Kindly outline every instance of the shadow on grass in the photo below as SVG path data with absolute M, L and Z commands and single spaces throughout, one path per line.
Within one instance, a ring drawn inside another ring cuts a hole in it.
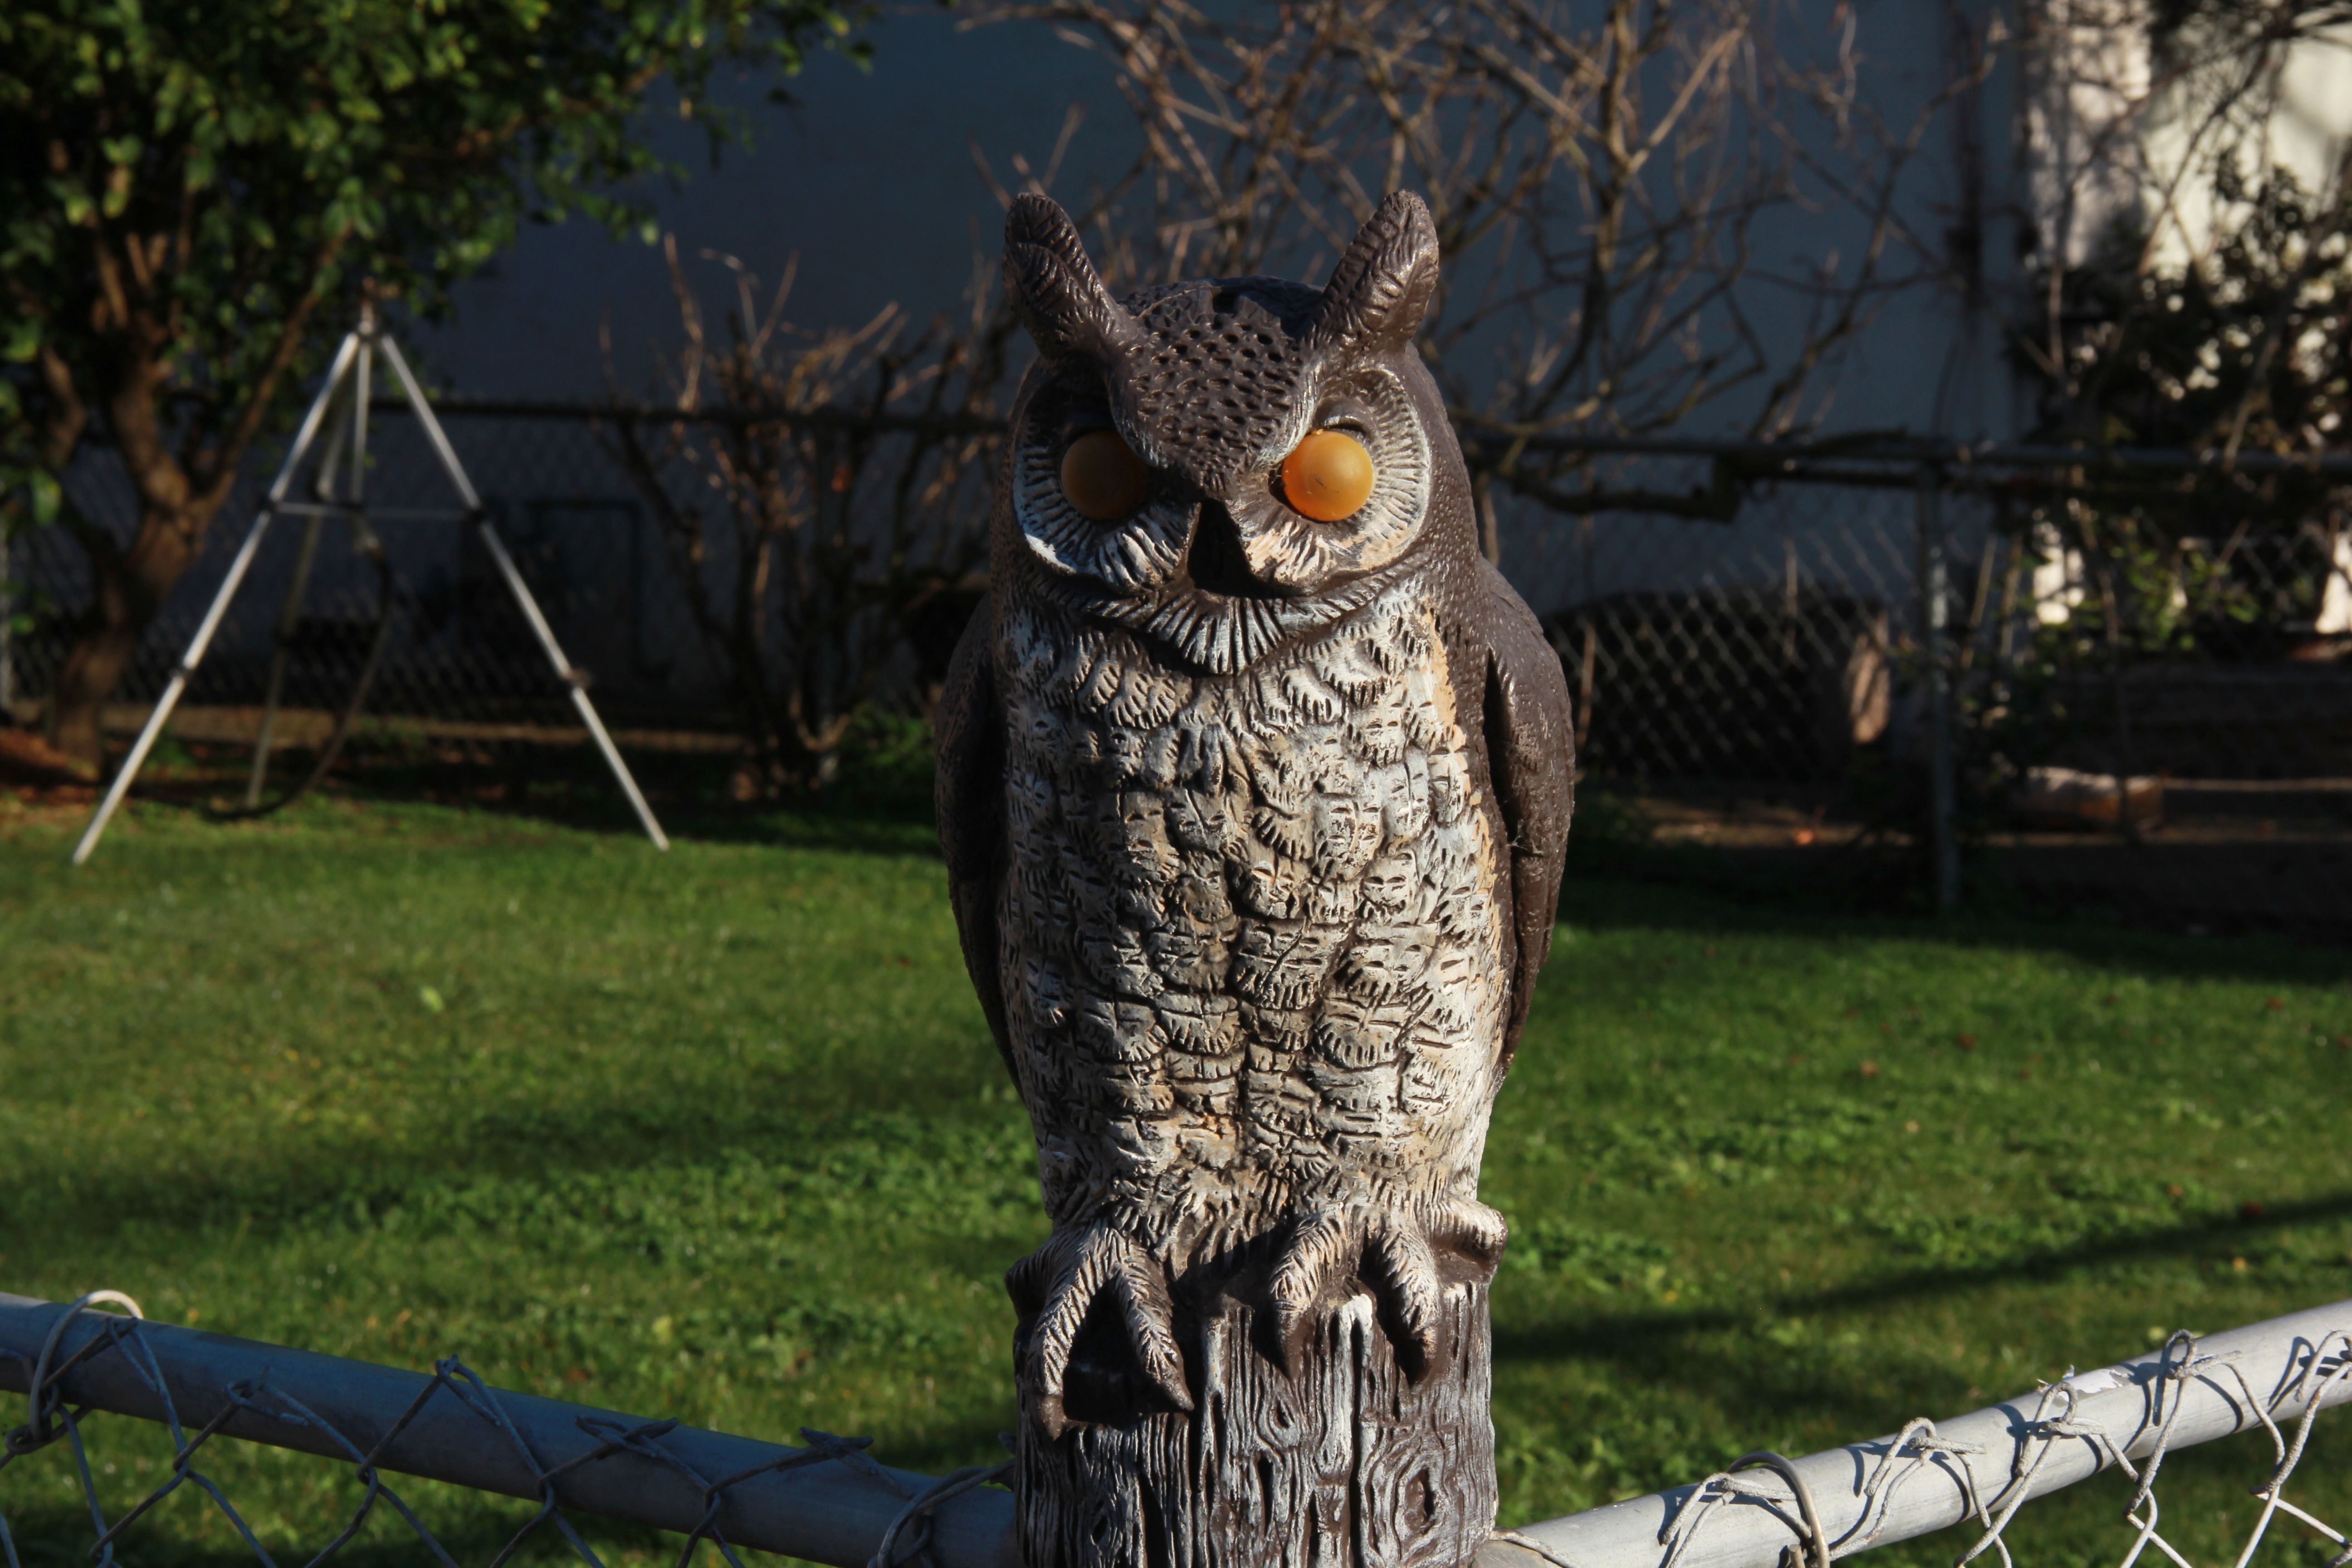
M 1579 1365 L 1613 1394 L 1612 1410 L 1709 1408 L 1712 1430 L 1748 1435 L 1806 1426 L 1829 1441 L 1852 1441 L 1894 1430 L 1911 1415 L 1944 1419 L 2029 1391 L 2032 1370 L 2054 1376 L 2060 1358 L 2084 1348 L 2078 1338 L 2050 1339 L 2053 1328 L 2031 1304 L 2063 1292 L 2029 1296 L 2012 1327 L 2000 1326 L 2004 1288 L 2054 1284 L 2070 1273 L 2162 1259 L 2179 1260 L 2244 1246 L 2249 1231 L 2281 1232 L 2352 1216 L 2352 1192 L 2275 1207 L 2254 1224 L 2221 1217 L 2111 1237 L 2060 1251 L 2025 1253 L 1967 1268 L 1928 1268 L 1817 1289 L 1754 1296 L 1738 1304 L 1676 1310 L 1559 1314 L 1548 1321 L 1515 1322 L 1499 1311 L 1493 1342 L 1499 1407 L 1508 1406 L 1519 1373 Z M 2022 1348 L 2038 1345 L 2049 1361 L 2021 1369 L 2016 1386 L 1984 1388 L 1982 1375 L 1933 1352 L 1915 1335 L 1927 1331 L 1922 1312 L 1937 1306 L 1956 1309 L 1973 1327 L 1952 1331 Z M 1837 1347 L 1854 1331 L 1877 1348 L 1866 1358 L 1841 1353 Z M 1727 1439 L 1722 1456 L 1755 1444 Z M 1791 1334 L 1787 1327 L 1828 1317 Z
M 2242 1247 L 2245 1237 L 2352 1216 L 2352 1191 L 2271 1205 L 2259 1216 L 2228 1214 L 1960 1267 L 1936 1267 L 1808 1291 L 1768 1295 L 1740 1306 L 1560 1318 L 1548 1323 L 1496 1329 L 1494 1350 L 1496 1363 L 1598 1359 L 1622 1366 L 1632 1363 L 1685 1362 L 1690 1352 L 1685 1342 L 1699 1333 L 1754 1327 L 1769 1321 L 1919 1300 L 2059 1276 L 2077 1269 L 2195 1255 L 2225 1238 Z M 1677 1364 L 1675 1381 L 1687 1381 L 1686 1367 Z
M 727 760 L 656 753 L 628 757 L 629 764 L 665 833 L 673 840 L 904 857 L 937 855 L 927 776 L 897 767 L 877 777 L 868 769 L 850 768 L 827 790 L 789 801 L 736 802 L 727 795 Z M 493 766 L 394 759 L 341 773 L 327 787 L 293 806 L 278 820 L 300 822 L 326 804 L 368 807 L 435 806 L 501 824 L 530 825 L 627 839 L 642 839 L 644 830 L 597 754 L 584 748 L 529 755 Z M 168 809 L 193 822 L 225 821 L 243 782 L 218 767 L 157 768 L 142 777 L 131 797 L 147 810 Z
M 902 1147 L 926 1129 L 950 1142 L 1011 1117 L 1009 1109 L 967 1099 L 924 1105 L 919 1085 L 906 1085 L 878 1111 L 873 1087 L 843 1083 L 830 1103 L 743 1110 L 731 1123 L 715 1124 L 709 1106 L 696 1100 L 661 1109 L 625 1100 L 474 1115 L 443 1128 L 442 1136 L 410 1146 L 372 1145 L 345 1132 L 331 1145 L 277 1146 L 234 1170 L 163 1172 L 119 1166 L 110 1178 L 83 1171 L 68 1192 L 48 1193 L 37 1207 L 11 1215 L 0 1236 L 36 1252 L 44 1238 L 71 1238 L 79 1245 L 143 1226 L 232 1230 L 259 1242 L 317 1222 L 369 1226 L 394 1211 L 487 1183 L 522 1182 L 556 1188 L 575 1178 L 596 1178 L 599 1194 L 637 1172 L 724 1170 L 739 1156 L 765 1166 L 782 1151 L 814 1152 L 821 1168 L 826 1148 L 887 1138 Z
M 1560 919 L 1593 931 L 1649 931 L 1691 934 L 1925 943 L 1969 949 L 2056 952 L 2101 969 L 2161 979 L 2217 979 L 2341 985 L 2352 973 L 2342 948 L 2273 935 L 2190 937 L 2098 923 L 2086 920 L 2048 921 L 1966 912 L 1948 916 L 1842 910 L 1813 897 L 1767 900 L 1625 876 L 1570 875 L 1561 893 Z

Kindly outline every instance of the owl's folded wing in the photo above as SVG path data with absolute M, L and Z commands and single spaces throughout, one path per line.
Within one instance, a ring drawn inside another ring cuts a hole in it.
M 1516 947 L 1513 978 L 1499 1070 L 1507 1069 L 1518 1044 L 1538 973 L 1549 953 L 1573 800 L 1574 736 L 1570 697 L 1562 663 L 1526 605 L 1492 566 L 1482 563 L 1488 594 L 1487 638 L 1489 648 L 1485 727 L 1495 793 L 1508 832 Z
M 965 962 L 997 1044 L 1011 1066 L 1000 965 L 996 900 L 1003 869 L 1005 797 L 1003 722 L 995 690 L 991 648 L 992 608 L 984 603 L 971 620 L 951 658 L 935 721 L 935 815 Z

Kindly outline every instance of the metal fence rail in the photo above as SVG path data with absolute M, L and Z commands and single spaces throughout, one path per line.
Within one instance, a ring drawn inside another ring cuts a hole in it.
M 216 1436 L 246 1439 L 352 1464 L 359 1491 L 351 1513 L 311 1560 L 328 1562 L 358 1534 L 380 1504 L 395 1512 L 441 1563 L 454 1560 L 387 1481 L 387 1473 L 436 1479 L 541 1504 L 499 1557 L 542 1531 L 558 1535 L 586 1563 L 598 1562 L 566 1516 L 575 1510 L 687 1534 L 688 1556 L 705 1540 L 740 1568 L 734 1547 L 755 1547 L 845 1568 L 889 1568 L 927 1551 L 938 1568 L 1001 1568 L 1013 1518 L 1009 1493 L 980 1489 L 996 1469 L 966 1470 L 940 1479 L 885 1468 L 861 1452 L 867 1440 L 803 1431 L 810 1447 L 795 1448 L 491 1388 L 454 1357 L 438 1362 L 430 1376 L 114 1314 L 136 1305 L 118 1292 L 100 1292 L 63 1306 L 0 1292 L 0 1390 L 30 1394 L 29 1419 L 5 1434 L 0 1472 L 39 1448 L 62 1441 L 79 1465 L 101 1560 L 156 1504 L 186 1487 L 208 1495 L 267 1565 L 271 1561 L 225 1494 L 198 1468 L 204 1447 Z M 177 1452 L 164 1482 L 110 1516 L 84 1451 L 81 1424 L 93 1410 L 164 1423 Z M 1 1508 L 0 1554 L 19 1568 Z
M 2188 1563 L 2161 1536 L 2155 1489 L 2165 1455 L 2183 1447 L 2259 1428 L 2272 1438 L 2274 1462 L 2259 1495 L 2264 1504 L 2235 1565 L 2246 1568 L 2280 1512 L 2320 1531 L 2343 1549 L 2346 1537 L 2283 1497 L 2318 1412 L 2352 1398 L 2352 1300 L 2204 1337 L 2178 1332 L 2157 1352 L 2041 1386 L 2035 1393 L 1941 1423 L 1916 1418 L 1895 1434 L 1794 1460 L 1754 1454 L 1700 1483 L 1524 1528 L 1506 1542 L 1533 1557 L 1581 1568 L 1763 1568 L 1792 1545 L 1816 1568 L 1840 1557 L 1974 1521 L 1982 1533 L 1959 1560 L 1964 1563 L 1990 1551 L 2011 1562 L 2003 1533 L 2026 1502 L 2119 1467 L 2134 1488 L 2121 1516 L 2130 1533 L 2119 1560 L 2127 1568 L 2152 1546 L 2183 1568 Z
M 77 1462 L 100 1561 L 158 1504 L 184 1487 L 209 1493 L 267 1565 L 272 1561 L 197 1462 L 215 1436 L 268 1443 L 352 1464 L 360 1496 L 311 1563 L 325 1563 L 356 1536 L 380 1502 L 400 1515 L 441 1563 L 455 1562 L 385 1479 L 388 1473 L 430 1477 L 541 1504 L 497 1560 L 544 1530 L 595 1564 L 566 1510 L 634 1521 L 686 1535 L 681 1565 L 707 1541 L 740 1568 L 735 1547 L 765 1548 L 845 1568 L 890 1568 L 925 1555 L 939 1568 L 1013 1568 L 1011 1496 L 990 1489 L 1007 1468 L 974 1468 L 938 1479 L 884 1468 L 862 1453 L 864 1442 L 803 1430 L 811 1447 L 796 1449 L 491 1388 L 453 1358 L 427 1376 L 142 1321 L 99 1309 L 136 1307 L 118 1293 L 100 1292 L 64 1306 L 0 1293 L 0 1390 L 29 1394 L 29 1419 L 5 1435 L 0 1471 L 60 1441 Z M 2119 1568 L 2132 1568 L 2150 1548 L 2189 1568 L 2162 1533 L 2155 1487 L 2168 1453 L 2259 1427 L 2273 1449 L 2258 1517 L 2233 1568 L 2246 1568 L 2283 1514 L 2342 1548 L 2327 1568 L 2352 1563 L 2352 1542 L 2284 1496 L 2318 1412 L 2352 1399 L 2352 1300 L 2208 1336 L 2176 1333 L 2160 1352 L 2041 1386 L 2035 1393 L 1941 1423 L 1915 1419 L 1895 1434 L 1796 1460 L 1754 1453 L 1699 1483 L 1497 1534 L 1480 1553 L 1480 1568 L 1825 1568 L 1837 1558 L 1972 1521 L 1980 1532 L 1961 1563 L 1990 1552 L 2011 1563 L 2005 1531 L 2025 1502 L 2116 1468 L 2131 1483 Z M 169 1477 L 110 1516 L 83 1447 L 81 1423 L 98 1410 L 166 1423 L 176 1452 Z M 0 1553 L 16 1568 L 17 1557 L 0 1508 Z

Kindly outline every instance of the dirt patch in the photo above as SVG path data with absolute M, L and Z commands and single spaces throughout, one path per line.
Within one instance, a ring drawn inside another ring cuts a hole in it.
M 2085 824 L 2069 832 L 2005 826 L 1969 846 L 1963 880 L 1971 892 L 2053 913 L 2093 906 L 2135 925 L 2191 931 L 2279 930 L 2331 941 L 2352 937 L 2352 910 L 2343 891 L 2352 881 L 2352 780 L 2324 778 L 2275 781 L 2166 781 L 2162 819 L 2133 833 Z M 1609 868 L 1779 896 L 1822 898 L 1862 907 L 1888 900 L 1917 908 L 1925 895 L 1923 850 L 1910 834 L 1870 821 L 1831 791 L 1733 784 L 1587 792 L 1597 827 L 1618 839 Z
M 37 733 L 22 729 L 0 727 L 0 795 L 12 799 L 23 806 L 51 807 L 86 807 L 96 799 L 96 786 L 70 757 L 55 748 Z

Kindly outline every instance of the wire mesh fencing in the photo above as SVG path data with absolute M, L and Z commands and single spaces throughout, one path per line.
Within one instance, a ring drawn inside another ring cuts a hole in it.
M 373 712 L 466 725 L 561 725 L 564 701 L 477 535 L 467 528 L 420 430 L 398 415 L 375 421 L 368 480 L 371 525 L 392 565 L 388 585 L 340 520 L 293 520 L 268 546 L 229 612 L 188 698 L 193 708 L 252 706 L 261 700 L 269 658 L 281 640 L 290 643 L 290 707 L 329 710 L 339 705 L 380 616 L 393 623 L 370 702 Z M 525 576 L 572 657 L 614 700 L 698 716 L 716 707 L 713 681 L 689 626 L 666 588 L 666 571 L 635 503 L 583 420 L 450 420 L 451 436 Z M 12 578 L 35 623 L 13 648 L 14 681 L 20 702 L 47 694 L 69 645 L 74 619 L 91 592 L 87 558 L 61 530 L 20 538 Z M 162 685 L 221 580 L 268 477 L 254 464 L 219 513 L 202 554 L 162 607 L 119 694 L 126 704 L 150 700 Z M 110 454 L 98 451 L 78 467 L 71 496 L 85 518 L 119 539 L 136 524 L 136 502 Z M 316 554 L 304 600 L 281 638 L 279 622 L 305 533 L 316 534 Z
M 1578 701 L 1582 849 L 1636 874 L 1731 876 L 1767 887 L 1842 886 L 2105 904 L 2130 919 L 2200 928 L 2253 923 L 2341 932 L 2352 920 L 2337 890 L 2352 872 L 2352 541 L 2336 471 L 2308 473 L 2300 509 L 2256 514 L 2209 483 L 2214 462 L 2192 453 L 2084 454 L 1908 443 L 1590 442 L 1561 455 L 1581 465 L 1545 506 L 1504 504 L 1500 564 L 1543 616 Z M 387 572 L 334 523 L 320 531 L 311 589 L 290 616 L 283 601 L 299 544 L 274 542 L 227 620 L 175 729 L 184 741 L 249 744 L 271 655 L 289 650 L 289 746 L 326 731 L 382 622 L 386 641 L 367 705 L 373 728 L 475 770 L 492 792 L 527 758 L 584 739 L 477 540 L 452 520 L 419 431 L 396 416 L 379 419 L 369 479 Z M 593 409 L 453 404 L 446 423 L 524 575 L 626 746 L 731 752 L 746 742 L 741 629 L 711 610 L 734 601 L 746 546 L 719 527 L 682 540 L 679 521 L 723 510 L 706 463 L 631 464 Z M 963 572 L 977 557 L 988 433 L 958 432 L 973 444 L 932 496 L 934 586 L 904 600 L 874 696 L 919 712 L 984 584 Z M 9 580 L 33 623 L 0 659 L 0 693 L 26 721 L 54 679 L 90 587 L 79 547 L 55 531 L 17 540 Z M 121 729 L 161 685 L 226 564 L 254 495 L 245 486 L 159 617 L 122 691 Z M 891 488 L 922 461 L 914 435 L 878 427 L 841 504 L 906 505 Z M 78 473 L 74 498 L 90 520 L 124 537 L 135 510 L 108 453 Z
M 0 1441 L 0 1558 L 24 1568 L 8 1517 L 9 1479 L 46 1449 L 63 1456 L 89 1516 L 88 1556 L 111 1565 L 130 1548 L 169 1540 L 175 1500 L 217 1510 L 264 1568 L 276 1559 L 204 1464 L 216 1439 L 271 1444 L 351 1466 L 351 1490 L 303 1549 L 310 1564 L 332 1563 L 376 1523 L 449 1568 L 458 1562 L 389 1477 L 418 1475 L 535 1503 L 488 1560 L 497 1565 L 542 1545 L 591 1565 L 601 1561 L 573 1515 L 621 1518 L 675 1532 L 680 1568 L 706 1544 L 735 1568 L 744 1547 L 777 1551 L 845 1568 L 889 1568 L 923 1559 L 940 1568 L 1000 1568 L 1013 1521 L 1008 1465 L 972 1467 L 936 1479 L 881 1468 L 856 1440 L 803 1428 L 794 1449 L 494 1389 L 452 1357 L 425 1376 L 143 1322 L 129 1297 L 101 1290 L 63 1306 L 0 1295 L 0 1386 L 28 1395 L 28 1416 Z M 2352 1542 L 2288 1494 L 2321 1412 L 2352 1397 L 2352 1301 L 2208 1336 L 2177 1332 L 2154 1354 L 2040 1385 L 2032 1394 L 1944 1422 L 1915 1418 L 1893 1435 L 1799 1459 L 1752 1452 L 1696 1484 L 1496 1534 L 1479 1556 L 1486 1568 L 1822 1568 L 1861 1551 L 1961 1526 L 1961 1565 L 1990 1555 L 2015 1568 L 2008 1532 L 2029 1501 L 2115 1469 L 2123 1475 L 2116 1568 L 2133 1568 L 2150 1552 L 2193 1568 L 2166 1531 L 2158 1491 L 2167 1457 L 2194 1445 L 2259 1429 L 2269 1441 L 2252 1520 L 2231 1568 L 2247 1568 L 2284 1526 L 2327 1542 L 2327 1568 L 2352 1563 Z M 160 1481 L 109 1488 L 92 1461 L 84 1428 L 100 1411 L 161 1424 L 173 1452 Z
M 840 541 L 809 519 L 761 538 L 734 526 L 712 451 L 744 424 L 723 412 L 686 421 L 576 406 L 488 404 L 443 409 L 451 441 L 559 641 L 628 748 L 730 755 L 761 740 L 761 709 L 793 711 L 863 704 L 908 712 L 939 679 L 980 588 L 963 580 L 979 554 L 984 479 L 969 454 L 993 438 L 983 431 L 855 430 L 856 462 L 830 463 L 830 436 L 791 458 L 827 468 L 812 514 L 839 510 L 853 577 L 878 560 L 912 580 L 880 614 L 868 584 L 812 593 L 820 626 L 782 592 L 793 552 L 830 563 Z M 467 524 L 430 447 L 402 403 L 378 398 L 369 439 L 365 527 L 321 515 L 281 521 L 230 605 L 170 731 L 184 743 L 231 748 L 253 743 L 273 666 L 283 659 L 285 712 L 271 730 L 280 748 L 314 751 L 369 670 L 356 736 L 431 761 L 470 765 L 491 789 L 552 748 L 583 744 L 585 735 L 477 531 Z M 0 568 L 0 602 L 17 612 L 18 630 L 0 639 L 0 700 L 22 725 L 35 722 L 68 658 L 94 593 L 89 556 L 71 531 L 52 528 L 14 540 Z M 260 500 L 274 454 L 257 454 L 208 531 L 201 554 L 161 605 L 106 717 L 110 732 L 131 731 L 159 692 L 221 584 Z M 138 501 L 110 449 L 89 447 L 68 477 L 68 498 L 100 533 L 127 542 L 137 529 Z M 912 513 L 917 539 L 891 534 Z M 942 462 L 941 440 L 963 445 Z M 920 470 L 929 488 L 900 482 Z
M 1682 442 L 1664 452 L 1595 453 L 1586 476 L 1597 510 L 1507 536 L 1506 568 L 1539 605 L 1578 699 L 1582 775 L 1630 815 L 1644 844 L 1803 884 L 1839 866 L 1868 878 L 1908 862 L 1916 886 L 2106 904 L 2130 917 L 2198 928 L 2253 923 L 2342 932 L 2348 921 L 2338 890 L 2352 867 L 2352 547 L 2339 490 L 2295 515 L 2252 517 L 2218 502 L 2206 519 L 2190 484 L 2212 465 L 2194 453 L 2127 454 L 2086 479 L 2081 453 L 1914 444 L 1769 448 Z M 1632 496 L 1685 498 L 1680 514 L 1632 510 Z
M 146 1324 L 131 1297 L 99 1290 L 59 1308 L 0 1294 L 0 1365 L 28 1395 L 28 1418 L 0 1438 L 0 1473 L 52 1445 L 69 1458 L 89 1521 L 89 1557 L 111 1565 L 142 1526 L 168 1532 L 156 1511 L 182 1493 L 217 1511 L 255 1560 L 269 1568 L 276 1561 L 226 1491 L 203 1469 L 208 1445 L 224 1436 L 293 1448 L 352 1467 L 348 1511 L 327 1522 L 305 1557 L 315 1565 L 334 1561 L 378 1520 L 447 1568 L 458 1561 L 389 1479 L 394 1472 L 440 1479 L 536 1503 L 489 1559 L 494 1563 L 543 1549 L 592 1565 L 601 1561 L 572 1517 L 578 1510 L 653 1525 L 682 1534 L 677 1563 L 691 1563 L 705 1542 L 735 1568 L 743 1546 L 780 1551 L 850 1568 L 888 1568 L 926 1556 L 941 1568 L 993 1568 L 993 1559 L 960 1543 L 994 1541 L 1011 1523 L 1003 1495 L 978 1491 L 1009 1473 L 1009 1465 L 971 1468 L 937 1479 L 884 1468 L 865 1452 L 871 1440 L 802 1429 L 805 1447 L 793 1448 L 696 1431 L 673 1419 L 643 1420 L 494 1389 L 456 1358 L 443 1358 L 427 1377 Z M 173 1449 L 162 1480 L 111 1500 L 92 1461 L 84 1426 L 100 1409 L 160 1423 Z M 0 1559 L 22 1568 L 16 1540 L 0 1505 Z

